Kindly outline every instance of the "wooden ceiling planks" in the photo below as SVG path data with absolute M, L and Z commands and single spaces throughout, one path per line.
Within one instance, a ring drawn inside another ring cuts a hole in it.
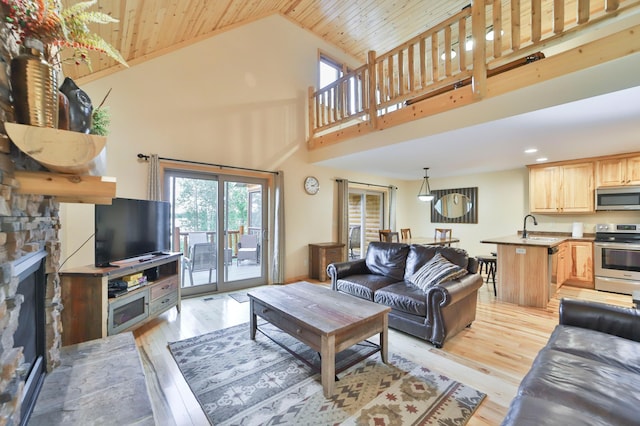
M 121 21 L 117 24 L 91 25 L 91 29 L 99 34 L 117 49 L 130 64 L 136 64 L 187 45 L 230 28 L 247 23 L 271 14 L 278 13 L 344 51 L 361 63 L 365 63 L 368 50 L 374 50 L 378 54 L 384 54 L 426 30 L 458 13 L 470 0 L 265 0 L 100 0 L 99 6 L 93 6 Z M 92 52 L 90 56 L 93 66 L 91 71 L 85 66 L 64 65 L 64 73 L 75 80 L 83 79 L 87 81 L 118 71 L 122 67 L 106 56 Z M 578 19 L 578 1 L 571 0 L 572 5 L 565 9 L 565 22 Z M 502 1 L 503 28 L 506 39 L 511 12 L 508 2 Z M 531 33 L 531 19 L 523 17 L 520 24 L 523 37 Z M 541 14 L 553 13 L 553 0 L 543 0 Z M 591 0 L 591 8 L 604 8 L 604 0 Z M 521 9 L 530 11 L 531 1 L 521 0 Z M 66 8 L 78 0 L 62 0 Z M 484 0 L 489 4 L 498 4 L 500 1 Z

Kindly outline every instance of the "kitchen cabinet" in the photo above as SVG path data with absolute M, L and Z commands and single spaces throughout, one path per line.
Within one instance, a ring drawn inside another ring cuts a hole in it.
M 569 250 L 568 245 L 570 243 L 566 242 L 559 245 L 556 261 L 557 261 L 556 270 L 556 283 L 557 289 L 564 284 L 569 276 L 570 275 L 571 267 L 570 259 L 568 255 Z
M 531 213 L 590 213 L 594 211 L 594 162 L 589 162 L 539 167 L 530 166 L 529 175 L 530 209 Z
M 571 267 L 569 274 L 565 282 L 567 284 L 580 287 L 594 289 L 593 256 L 593 243 L 588 241 L 567 241 L 568 249 L 569 263 Z
M 596 187 L 602 187 L 632 185 L 640 185 L 640 155 L 626 157 L 606 159 L 597 161 L 596 172 Z

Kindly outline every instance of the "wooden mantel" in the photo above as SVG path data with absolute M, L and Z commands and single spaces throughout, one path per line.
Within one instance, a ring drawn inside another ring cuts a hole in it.
M 56 196 L 58 201 L 63 202 L 98 204 L 110 204 L 116 193 L 116 178 L 99 176 L 106 167 L 106 137 L 56 129 L 31 126 L 13 123 L 5 123 L 5 127 L 11 140 L 17 147 L 51 172 L 16 171 L 15 176 L 19 186 L 16 193 Z
M 20 194 L 30 194 L 56 196 L 57 200 L 61 202 L 83 203 L 94 204 L 110 204 L 116 193 L 116 179 L 112 177 L 88 176 L 41 172 L 15 171 L 15 178 L 20 186 L 16 192 Z

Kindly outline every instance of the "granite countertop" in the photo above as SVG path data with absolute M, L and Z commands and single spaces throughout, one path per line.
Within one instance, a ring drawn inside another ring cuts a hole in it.
M 589 235 L 585 235 L 582 237 L 572 237 L 571 234 L 549 233 L 538 233 L 530 232 L 528 238 L 523 239 L 520 233 L 512 235 L 500 237 L 483 239 L 481 243 L 512 245 L 520 245 L 544 247 L 555 247 L 566 241 L 594 241 L 594 236 Z

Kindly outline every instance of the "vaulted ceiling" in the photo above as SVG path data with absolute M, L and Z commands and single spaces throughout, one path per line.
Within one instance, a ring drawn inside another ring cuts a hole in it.
M 279 14 L 341 49 L 364 64 L 368 50 L 384 53 L 456 13 L 464 6 L 470 4 L 469 0 L 263 0 L 100 0 L 99 4 L 90 9 L 106 13 L 119 20 L 116 24 L 97 25 L 91 28 L 117 49 L 131 66 L 212 36 L 218 33 L 272 14 Z M 64 68 L 64 74 L 76 80 L 88 81 L 117 71 L 121 66 L 104 55 L 91 54 L 91 71 L 84 65 L 67 64 Z M 62 0 L 66 7 L 78 0 Z

